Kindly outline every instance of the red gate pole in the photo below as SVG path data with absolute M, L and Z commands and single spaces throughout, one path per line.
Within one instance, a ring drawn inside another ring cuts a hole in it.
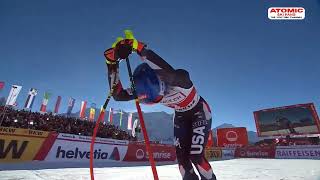
M 135 102 L 137 110 L 139 117 L 139 119 L 144 138 L 145 139 L 146 149 L 149 155 L 149 161 L 151 165 L 154 180 L 159 180 L 156 168 L 155 162 L 153 157 L 153 153 L 152 149 L 150 145 L 149 139 L 145 125 L 143 116 L 139 102 L 139 100 L 136 91 L 132 73 L 130 65 L 129 58 L 126 58 L 126 60 L 129 76 L 131 83 L 133 91 L 133 95 L 135 99 Z

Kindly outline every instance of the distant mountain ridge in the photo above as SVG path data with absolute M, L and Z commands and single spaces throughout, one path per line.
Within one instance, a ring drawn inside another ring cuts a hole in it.
M 173 134 L 173 114 L 169 114 L 165 112 L 144 112 L 144 118 L 148 133 L 150 140 L 155 140 L 159 141 L 168 142 L 168 143 L 173 142 L 174 137 Z M 125 130 L 131 133 L 131 130 L 127 130 L 128 118 L 130 112 L 123 111 L 121 126 L 120 125 L 120 113 L 117 112 L 113 114 L 113 124 L 124 130 Z M 259 139 L 256 132 L 252 131 L 248 131 L 248 136 L 249 142 L 253 143 L 259 141 Z M 216 137 L 216 130 L 219 128 L 226 128 L 237 127 L 231 124 L 225 123 L 213 128 L 214 137 Z M 70 117 L 79 117 L 80 112 L 74 112 L 76 113 L 71 113 Z M 133 114 L 132 123 L 138 118 L 138 115 L 135 111 Z M 106 111 L 105 114 L 104 121 L 107 122 L 108 120 L 109 111 Z M 101 109 L 96 109 L 95 118 L 96 120 L 98 117 Z M 90 108 L 86 108 L 86 116 L 89 117 Z M 141 134 L 137 137 L 142 140 L 143 138 Z M 65 113 L 60 115 L 66 115 Z

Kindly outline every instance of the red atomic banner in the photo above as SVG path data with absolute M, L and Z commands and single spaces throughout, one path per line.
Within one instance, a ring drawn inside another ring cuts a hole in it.
M 220 147 L 240 147 L 248 145 L 248 137 L 246 128 L 242 127 L 237 127 L 233 128 L 223 128 L 217 129 L 217 145 Z

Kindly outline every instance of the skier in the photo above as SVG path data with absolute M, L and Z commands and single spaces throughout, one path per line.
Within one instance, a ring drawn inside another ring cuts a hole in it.
M 153 51 L 147 48 L 145 44 L 136 40 L 132 34 L 123 39 L 119 39 L 113 44 L 111 48 L 105 51 L 106 62 L 107 66 L 109 85 L 114 88 L 113 98 L 117 101 L 128 101 L 134 99 L 131 88 L 123 89 L 119 76 L 119 60 L 127 58 L 132 52 L 136 52 L 144 62 L 137 67 L 134 71 L 133 76 L 137 94 L 140 102 L 146 104 L 152 104 L 159 103 L 174 109 L 175 110 L 174 123 L 174 130 L 176 153 L 180 172 L 182 176 L 183 180 L 198 180 L 198 176 L 196 175 L 192 165 L 193 162 L 202 179 L 211 180 L 217 180 L 210 165 L 204 156 L 204 152 L 211 126 L 212 118 L 210 108 L 206 102 L 197 92 L 191 80 L 187 71 L 182 69 L 175 69 Z

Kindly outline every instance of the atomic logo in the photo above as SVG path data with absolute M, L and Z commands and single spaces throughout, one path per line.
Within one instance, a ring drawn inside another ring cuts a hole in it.
M 227 132 L 226 135 L 226 139 L 230 142 L 234 142 L 238 140 L 238 136 L 236 132 L 231 130 Z
M 305 17 L 305 9 L 302 7 L 270 7 L 268 10 L 268 18 L 272 20 L 303 20 Z

